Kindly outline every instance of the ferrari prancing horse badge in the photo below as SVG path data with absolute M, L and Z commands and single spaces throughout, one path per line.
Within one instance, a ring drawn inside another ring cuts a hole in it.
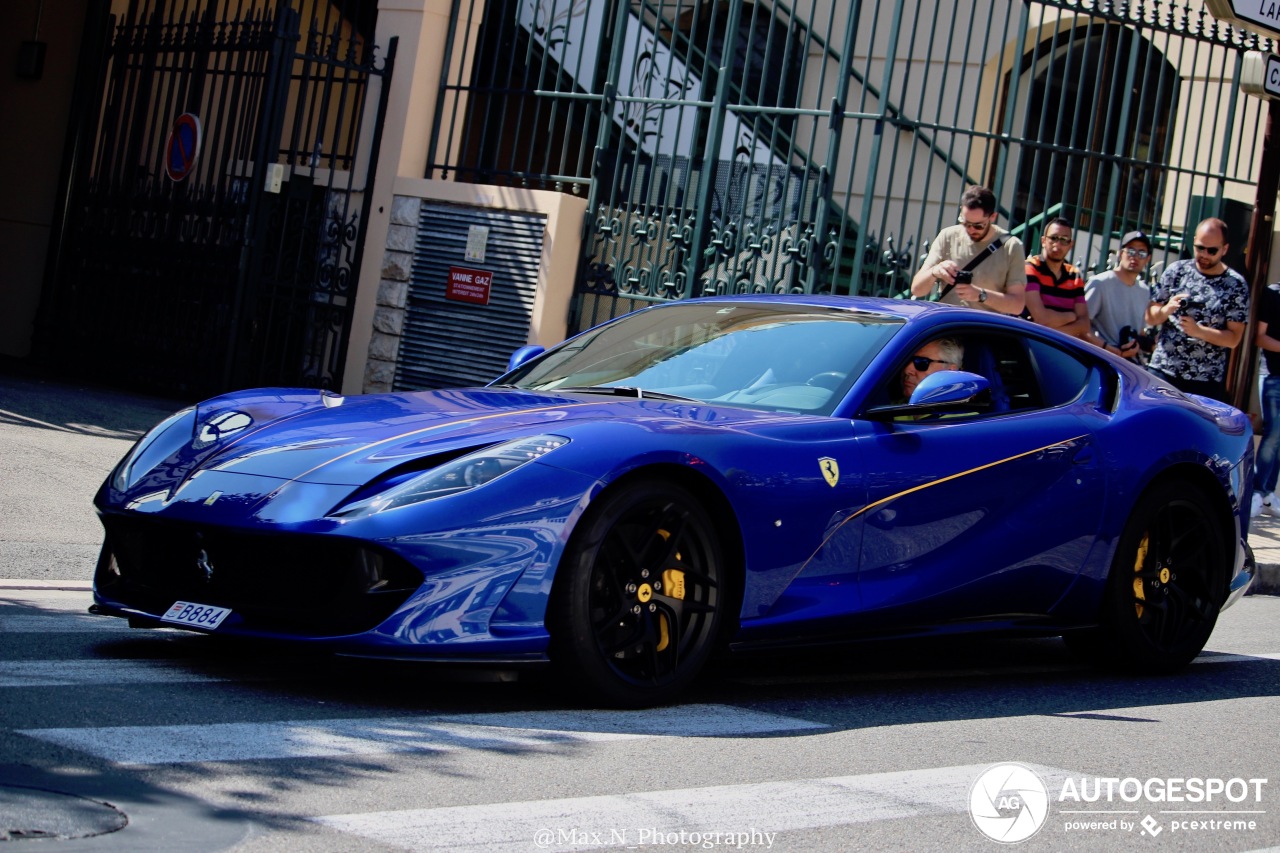
M 834 458 L 826 457 L 821 457 L 818 461 L 825 480 L 832 487 L 836 487 L 839 479 L 839 467 L 837 462 Z

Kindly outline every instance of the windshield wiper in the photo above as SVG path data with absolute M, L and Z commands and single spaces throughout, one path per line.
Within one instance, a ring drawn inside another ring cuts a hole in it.
M 652 390 L 643 389 L 636 386 L 566 386 L 547 390 L 552 390 L 562 392 L 593 393 L 606 394 L 617 396 L 633 397 L 637 399 L 652 399 L 699 403 L 704 401 L 693 398 Z

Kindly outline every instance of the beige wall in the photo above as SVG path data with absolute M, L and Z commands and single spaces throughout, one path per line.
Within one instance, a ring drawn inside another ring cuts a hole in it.
M 348 378 L 357 363 L 361 364 L 362 383 L 354 388 L 344 381 L 345 391 L 382 392 L 392 389 L 407 308 L 408 293 L 421 201 L 430 200 L 484 209 L 540 213 L 546 216 L 533 310 L 526 343 L 548 346 L 561 342 L 567 336 L 567 320 L 581 248 L 580 234 L 586 203 L 585 199 L 561 193 L 403 177 L 396 181 L 389 229 L 380 265 L 366 263 L 366 267 L 379 270 L 379 280 L 374 293 L 369 346 L 359 354 L 350 347 L 347 364 Z M 367 247 L 366 258 L 376 257 Z
M 0 268 L 0 355 L 23 357 L 30 353 L 35 319 L 43 283 L 45 258 L 57 201 L 58 182 L 81 35 L 88 0 L 43 0 L 43 10 L 40 0 L 5 0 L 0 20 L 4 48 L 0 55 L 0 164 L 0 258 L 5 259 Z M 47 42 L 43 76 L 39 79 L 19 79 L 15 72 L 20 46 L 25 39 Z M 39 12 L 39 33 L 34 32 Z
M 411 243 L 405 244 L 405 230 L 415 227 L 419 201 L 429 199 L 483 208 L 546 213 L 547 223 L 529 342 L 550 345 L 565 338 L 569 305 L 579 253 L 585 200 L 564 194 L 423 179 L 438 94 L 451 5 L 447 0 L 380 0 L 376 42 L 384 46 L 393 35 L 400 38 L 389 98 L 367 240 L 357 293 L 342 389 L 348 393 L 389 389 L 393 377 L 406 298 Z M 452 58 L 451 78 L 469 78 L 470 57 L 460 46 L 475 46 L 478 20 L 469 31 L 454 36 L 458 51 Z

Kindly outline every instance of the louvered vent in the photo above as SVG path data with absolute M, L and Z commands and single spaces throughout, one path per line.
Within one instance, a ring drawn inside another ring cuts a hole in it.
M 546 216 L 463 206 L 424 203 L 421 208 L 404 328 L 395 377 L 395 391 L 483 385 L 504 373 L 510 353 L 527 343 L 534 306 Z M 482 305 L 448 299 L 445 294 L 451 266 L 485 270 L 493 273 L 488 305 Z M 489 228 L 484 262 L 465 260 L 467 237 L 472 224 Z

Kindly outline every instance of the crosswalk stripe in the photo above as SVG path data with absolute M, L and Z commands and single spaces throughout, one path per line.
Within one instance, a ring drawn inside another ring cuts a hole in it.
M 469 749 L 536 749 L 586 743 L 656 737 L 710 737 L 824 729 L 826 725 L 794 718 L 718 705 L 694 705 L 643 711 L 605 711 L 523 712 L 446 716 L 160 726 L 25 729 L 22 734 L 87 752 L 123 765 L 327 757 L 416 751 L 441 752 Z
M 699 849 L 710 834 L 722 833 L 716 849 L 769 849 L 776 833 L 937 814 L 963 813 L 967 810 L 969 792 L 976 779 L 992 765 L 982 764 L 897 772 L 560 799 L 325 816 L 312 819 L 337 830 L 413 851 L 443 850 L 512 853 L 531 850 L 564 851 L 657 845 Z M 1031 765 L 1052 790 L 1072 773 L 1062 769 Z M 691 834 L 700 833 L 699 842 L 692 841 Z
M 1251 662 L 1280 660 L 1280 653 L 1227 653 L 1205 652 L 1191 662 L 1197 664 Z
M 16 615 L 0 616 L 0 633 L 79 633 L 118 632 L 131 630 L 125 619 L 89 615 L 80 613 L 68 614 L 61 615 Z
M 130 684 L 228 681 L 232 679 L 195 672 L 188 663 L 182 661 L 80 660 L 38 660 L 34 661 L 0 661 L 0 688 L 79 686 L 101 684 Z M 238 676 L 235 680 L 247 680 Z

